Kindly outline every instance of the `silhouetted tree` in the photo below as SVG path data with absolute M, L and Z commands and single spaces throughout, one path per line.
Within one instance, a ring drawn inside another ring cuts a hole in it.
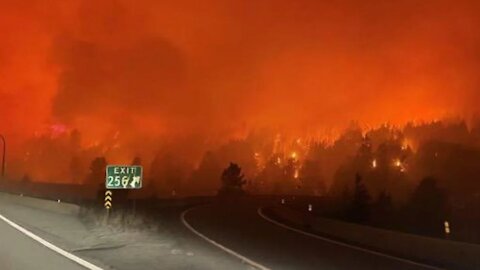
M 309 195 L 320 195 L 324 194 L 326 189 L 323 177 L 319 163 L 312 160 L 306 160 L 301 170 L 300 177 L 302 185 L 302 190 L 304 194 Z
M 327 211 L 326 214 L 334 218 L 343 219 L 348 219 L 347 215 L 351 205 L 352 197 L 352 193 L 350 189 L 346 186 L 345 186 L 343 190 L 333 196 L 330 194 L 327 195 L 327 197 L 330 201 L 331 205 Z
M 370 217 L 370 204 L 371 198 L 365 185 L 362 180 L 361 176 L 357 173 L 355 177 L 355 183 L 354 187 L 352 200 L 349 208 L 347 214 L 347 219 L 350 221 L 360 223 L 364 223 L 368 221 Z
M 393 221 L 394 215 L 394 208 L 391 196 L 386 191 L 382 191 L 378 196 L 374 203 L 372 205 L 372 209 L 371 220 L 373 224 L 382 227 L 390 227 L 395 222 Z
M 282 189 L 277 183 L 283 180 L 284 173 L 281 164 L 277 161 L 281 158 L 277 155 L 273 155 L 266 163 L 264 168 L 260 172 L 256 178 L 256 180 L 259 184 L 260 189 L 265 193 L 274 193 L 278 192 Z
M 480 175 L 480 152 L 479 148 L 461 144 L 436 141 L 428 141 L 420 145 L 417 155 L 416 163 L 414 167 L 417 174 L 421 176 L 428 175 L 435 177 L 438 184 L 449 191 L 449 195 L 455 200 L 467 200 L 475 198 L 480 188 L 480 181 L 478 181 L 478 175 Z
M 219 191 L 219 195 L 237 195 L 244 194 L 245 192 L 242 187 L 246 182 L 242 173 L 241 169 L 238 165 L 234 163 L 230 163 L 229 167 L 224 170 L 221 176 L 221 183 L 222 185 Z
M 222 166 L 219 157 L 215 153 L 211 151 L 207 151 L 203 156 L 198 168 L 194 170 L 189 180 L 188 188 L 192 189 L 190 192 L 194 193 L 192 190 L 197 190 L 198 193 L 212 195 L 219 189 L 220 185 L 218 180 L 218 176 L 222 171 Z
M 96 192 L 96 196 L 98 205 L 101 205 L 104 199 L 104 193 L 106 189 L 105 186 L 106 172 L 107 160 L 103 157 L 96 157 L 91 163 L 89 168 L 89 172 L 86 179 L 85 184 L 90 186 Z
M 329 192 L 334 196 L 339 196 L 340 194 L 345 188 L 350 189 L 354 189 L 354 184 L 351 180 L 355 173 L 365 175 L 371 170 L 371 165 L 373 158 L 372 147 L 370 139 L 366 137 L 359 142 L 357 142 L 358 148 L 355 154 L 350 157 L 347 157 L 340 165 L 335 172 L 334 177 L 334 181 L 331 188 Z
M 107 162 L 105 158 L 103 157 L 97 157 L 91 162 L 88 175 L 87 174 L 86 184 L 93 185 L 105 185 L 106 170 Z
M 372 196 L 377 197 L 383 190 L 387 190 L 392 194 L 392 199 L 399 200 L 402 198 L 406 200 L 407 195 L 411 188 L 407 178 L 406 172 L 407 162 L 410 155 L 409 150 L 402 147 L 401 136 L 389 129 L 382 128 L 382 130 L 369 136 L 375 135 L 377 148 L 374 150 L 372 141 L 367 134 L 359 146 L 356 155 L 347 159 L 337 170 L 334 177 L 334 181 L 329 192 L 334 196 L 338 196 L 344 187 L 353 188 L 353 184 L 351 179 L 355 172 L 361 174 L 363 182 Z
M 443 224 L 446 219 L 448 219 L 449 213 L 449 208 L 447 195 L 444 190 L 438 187 L 436 179 L 428 177 L 422 180 L 412 195 L 411 198 L 406 207 L 407 216 L 410 229 L 417 233 L 433 236 L 441 236 L 443 233 Z

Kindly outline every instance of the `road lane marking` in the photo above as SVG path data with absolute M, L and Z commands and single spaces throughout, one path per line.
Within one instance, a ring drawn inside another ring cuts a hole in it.
M 344 242 L 337 241 L 329 238 L 324 237 L 297 229 L 284 224 L 270 218 L 265 215 L 262 208 L 258 208 L 257 213 L 264 219 L 276 225 L 288 230 L 321 240 L 338 245 L 346 247 L 364 252 L 391 259 L 421 267 L 429 269 L 440 270 L 445 270 L 445 269 L 425 264 L 402 258 L 368 249 L 357 246 L 351 245 Z
M 211 244 L 222 250 L 246 263 L 255 268 L 262 270 L 270 270 L 270 269 L 234 251 L 220 244 L 204 235 L 195 229 L 186 221 L 185 217 L 188 212 L 198 207 L 194 207 L 186 210 L 181 213 L 181 220 L 184 226 L 186 227 L 195 234 Z
M 86 268 L 90 270 L 103 270 L 103 269 L 84 260 L 56 246 L 36 235 L 19 225 L 10 220 L 4 216 L 0 214 L 0 219 L 17 230 L 46 247 L 55 252 L 65 257 Z

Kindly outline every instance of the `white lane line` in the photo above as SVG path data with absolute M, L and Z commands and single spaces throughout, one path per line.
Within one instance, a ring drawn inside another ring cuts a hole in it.
M 195 229 L 186 221 L 185 216 L 188 212 L 196 208 L 196 207 L 185 210 L 185 211 L 182 212 L 181 216 L 181 220 L 184 225 L 185 226 L 191 231 L 195 234 L 203 239 L 209 243 L 217 247 L 231 255 L 239 259 L 245 263 L 248 264 L 253 267 L 262 270 L 270 270 L 270 269 L 234 251 L 214 241 L 204 235 Z
M 27 236 L 53 251 L 65 257 L 86 268 L 90 270 L 103 270 L 103 269 L 92 264 L 66 251 L 56 246 L 34 234 L 26 229 L 10 220 L 4 216 L 0 214 L 0 219 Z
M 264 219 L 276 225 L 284 228 L 288 230 L 321 240 L 338 245 L 346 247 L 364 252 L 391 259 L 421 267 L 429 269 L 440 270 L 445 270 L 445 269 L 417 262 L 411 260 L 398 257 L 379 252 L 364 248 L 352 245 L 342 242 L 331 239 L 297 229 L 284 224 L 274 220 L 266 216 L 263 212 L 262 208 L 258 208 L 257 213 Z

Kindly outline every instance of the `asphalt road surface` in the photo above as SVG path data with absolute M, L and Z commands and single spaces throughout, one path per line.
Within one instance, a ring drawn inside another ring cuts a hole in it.
M 4 221 L 0 219 L 0 269 L 5 270 L 51 270 L 56 269 L 85 270 L 86 268 L 48 248 L 19 231 L 8 224 Z
M 254 203 L 240 204 L 233 203 L 231 207 L 227 204 L 206 205 L 191 209 L 184 216 L 185 220 L 198 232 L 219 244 L 235 252 L 268 269 L 352 269 L 434 269 L 425 266 L 409 263 L 404 261 L 377 255 L 328 242 L 291 231 L 271 223 L 260 216 L 257 212 L 259 205 Z
M 115 269 L 230 269 L 248 270 L 256 268 L 265 270 L 286 269 L 383 269 L 433 269 L 393 258 L 374 254 L 333 243 L 295 232 L 274 224 L 260 216 L 257 211 L 261 204 L 258 200 L 226 203 L 222 202 L 195 207 L 183 212 L 182 219 L 178 218 L 183 209 L 171 209 L 169 214 L 156 208 L 152 213 L 159 213 L 157 219 L 162 221 L 162 230 L 157 234 L 134 234 L 131 240 L 121 233 L 117 237 L 125 240 L 121 248 L 107 249 L 82 249 L 68 248 L 78 255 L 111 266 Z M 41 244 L 10 225 L 0 218 L 0 270 L 22 270 L 87 269 Z M 55 228 L 56 235 L 67 242 L 78 243 L 83 242 L 73 236 L 80 233 L 69 222 L 63 223 L 53 216 L 45 216 L 45 222 L 38 218 L 32 219 L 43 224 L 42 229 L 33 231 L 41 232 L 51 227 Z M 70 228 L 73 233 L 61 234 L 63 227 Z M 9 213 L 15 213 L 21 218 L 21 209 L 16 208 Z M 28 210 L 29 216 L 40 215 L 34 210 Z M 101 234 L 94 238 L 101 238 L 105 235 Z M 48 225 L 46 221 L 55 223 Z
M 183 202 L 177 203 L 160 203 L 156 205 L 149 203 L 149 214 L 148 218 L 138 213 L 137 218 L 129 215 L 122 216 L 119 212 L 112 212 L 109 224 L 104 223 L 105 216 L 94 211 L 82 213 L 82 218 L 74 214 L 65 214 L 12 203 L 13 199 L 0 193 L 0 270 L 28 270 L 32 269 L 65 270 L 75 269 L 134 270 L 175 270 L 179 269 L 198 270 L 224 269 L 233 270 L 253 270 L 250 266 L 233 257 L 221 250 L 207 243 L 187 229 L 178 218 L 183 210 L 189 207 L 190 201 L 186 206 Z M 59 252 L 89 266 L 84 268 L 57 253 Z M 55 245 L 48 248 L 43 245 Z M 22 228 L 16 228 L 19 224 Z M 57 252 L 50 250 L 55 248 Z

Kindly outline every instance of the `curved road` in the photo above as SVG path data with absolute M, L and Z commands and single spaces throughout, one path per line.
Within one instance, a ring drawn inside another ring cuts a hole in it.
M 185 220 L 193 229 L 219 244 L 237 253 L 266 268 L 275 269 L 381 269 L 433 269 L 398 260 L 373 254 L 313 238 L 278 226 L 262 218 L 257 212 L 259 205 L 254 203 L 242 203 L 229 208 L 229 204 L 201 206 L 190 210 L 184 214 Z

